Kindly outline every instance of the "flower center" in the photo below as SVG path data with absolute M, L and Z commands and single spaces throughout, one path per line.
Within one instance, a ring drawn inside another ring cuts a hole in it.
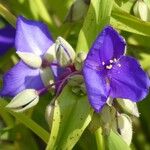
M 113 65 L 113 64 L 117 62 L 117 59 L 115 57 L 114 59 L 110 59 L 109 61 L 110 62 L 106 64 L 105 62 L 102 62 L 102 64 L 105 68 L 109 70 L 112 69 Z M 119 67 L 121 67 L 120 63 L 119 65 L 118 63 Z

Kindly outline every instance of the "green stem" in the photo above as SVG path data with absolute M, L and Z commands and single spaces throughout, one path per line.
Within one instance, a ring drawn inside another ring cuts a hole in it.
M 7 112 L 1 109 L 0 110 L 0 115 L 7 126 L 8 127 L 12 127 L 14 125 L 14 121 L 12 117 L 13 116 L 9 116 L 11 115 Z
M 43 0 L 35 0 L 34 2 L 37 7 L 40 17 L 51 26 L 53 25 L 53 22 L 48 12 L 47 8 L 44 3 Z
M 6 7 L 1 4 L 0 5 L 0 15 L 8 21 L 11 25 L 15 27 L 16 25 L 16 18 Z
M 96 130 L 95 133 L 96 140 L 97 144 L 97 149 L 100 150 L 105 150 L 104 141 L 103 140 L 102 129 L 100 128 Z
M 5 107 L 7 103 L 6 101 L 2 100 L 0 100 L 0 109 L 4 111 L 6 111 L 16 118 L 18 120 L 27 127 L 31 130 L 38 136 L 46 143 L 48 142 L 49 137 L 49 133 L 35 122 L 31 119 L 22 113 L 16 113 Z

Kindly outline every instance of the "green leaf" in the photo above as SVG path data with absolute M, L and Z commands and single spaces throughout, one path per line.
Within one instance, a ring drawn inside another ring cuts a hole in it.
M 74 150 L 97 150 L 97 146 L 96 139 L 94 135 L 95 134 L 92 134 L 87 128 L 83 133 L 80 139 L 73 149 Z
M 16 22 L 16 18 L 6 7 L 1 4 L 0 5 L 0 15 L 2 15 L 2 17 L 8 21 L 11 25 L 15 27 Z
M 112 12 L 112 14 L 111 21 L 110 21 L 113 26 L 119 29 L 130 32 L 142 35 L 150 36 L 150 24 L 149 22 L 145 22 L 141 20 L 136 17 L 129 14 L 121 9 L 115 5 L 114 6 Z
M 149 48 L 140 47 L 136 46 L 132 46 L 128 45 L 128 53 L 132 55 L 133 56 L 138 59 L 143 69 L 144 68 L 146 70 L 148 70 L 150 67 L 150 62 L 149 64 L 150 56 Z
M 72 0 L 63 0 L 63 3 L 62 0 L 49 0 L 47 1 L 48 3 L 49 10 L 53 12 L 58 18 L 56 18 L 60 20 L 59 21 L 63 22 L 65 18 L 65 14 L 66 16 L 68 9 L 69 11 L 69 8 L 73 2 Z
M 51 133 L 47 148 L 47 150 L 51 150 L 60 149 L 64 150 L 67 149 L 72 149 L 81 136 L 83 132 L 89 123 L 90 123 L 93 111 L 91 108 L 89 104 L 86 96 L 79 97 L 73 94 L 71 90 L 68 86 L 66 86 L 60 96 L 56 99 L 54 109 L 53 119 Z
M 34 3 L 35 4 L 40 17 L 49 25 L 53 25 L 53 23 L 49 13 L 48 14 L 47 6 L 44 2 L 43 0 L 35 0 Z
M 106 148 L 108 145 L 108 149 L 111 150 L 130 150 L 130 147 L 125 143 L 121 137 L 112 131 L 111 130 L 110 134 L 107 139 L 107 143 Z
M 86 17 L 82 28 L 79 34 L 77 46 L 77 50 L 78 52 L 82 50 L 83 51 L 88 51 L 91 46 L 92 43 L 95 39 L 97 35 L 106 24 L 109 24 L 111 12 L 113 4 L 113 0 L 91 0 L 91 3 Z
M 9 113 L 13 116 L 19 121 L 31 130 L 36 134 L 46 143 L 48 142 L 49 133 L 40 126 L 35 122 L 31 119 L 22 113 L 16 113 L 5 107 L 7 103 L 4 100 L 0 99 L 0 109 L 8 112 Z

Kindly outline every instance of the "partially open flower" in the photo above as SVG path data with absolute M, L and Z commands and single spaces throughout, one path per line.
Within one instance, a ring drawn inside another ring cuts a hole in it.
M 46 25 L 40 22 L 36 21 L 28 20 L 21 16 L 17 19 L 16 31 L 15 44 L 16 50 L 17 48 L 17 53 L 22 60 L 19 62 L 12 68 L 6 73 L 4 74 L 3 81 L 3 86 L 0 92 L 1 97 L 2 96 L 14 96 L 20 92 L 25 89 L 34 89 L 38 90 L 44 88 L 44 83 L 42 80 L 41 75 L 41 71 L 40 67 L 42 62 L 43 56 L 46 52 L 52 45 L 54 43 Z M 50 64 L 48 67 L 49 67 L 50 70 Z M 53 77 L 48 77 L 51 78 Z

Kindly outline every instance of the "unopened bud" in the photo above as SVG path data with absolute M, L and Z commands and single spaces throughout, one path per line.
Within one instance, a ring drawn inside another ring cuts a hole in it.
M 40 68 L 42 64 L 42 60 L 40 56 L 34 55 L 36 54 L 25 52 L 17 52 L 18 55 L 24 62 L 25 63 L 29 66 L 35 68 Z
M 150 10 L 146 3 L 142 0 L 137 0 L 134 6 L 133 11 L 135 15 L 135 16 L 139 17 L 141 20 L 146 21 L 150 21 Z
M 86 59 L 87 53 L 83 52 L 79 52 L 81 53 L 78 53 L 75 59 L 75 66 L 76 70 L 81 70 L 82 69 L 84 60 Z
M 51 128 L 52 124 L 53 117 L 54 107 L 52 104 L 49 104 L 46 108 L 45 114 L 45 118 L 50 128 Z
M 40 76 L 42 80 L 42 82 L 43 82 L 45 86 L 47 86 L 53 83 L 54 83 L 54 77 L 50 67 L 48 67 L 40 69 Z
M 107 105 L 105 105 L 102 110 L 101 115 L 100 113 L 101 117 L 101 119 L 103 126 L 104 132 L 107 136 L 108 135 L 111 129 L 112 123 L 115 119 L 116 110 L 115 109 L 113 106 L 111 107 Z
M 132 122 L 130 118 L 125 114 L 119 114 L 117 117 L 113 127 L 113 130 L 116 132 L 120 131 L 119 132 L 119 133 L 125 142 L 129 145 L 130 145 L 132 138 L 133 131 L 132 130 Z
M 21 112 L 26 110 L 34 106 L 38 103 L 39 99 L 39 96 L 36 90 L 34 89 L 27 89 L 21 92 L 12 99 L 11 101 L 6 107 L 11 109 L 16 112 Z
M 58 37 L 56 41 L 55 50 L 56 48 L 56 57 L 60 65 L 60 66 L 64 67 L 69 65 L 73 63 L 75 58 L 75 52 L 74 50 L 68 42 L 61 37 Z
M 43 59 L 44 58 L 47 62 L 52 62 L 56 60 L 56 52 L 55 45 L 56 47 L 55 43 L 51 45 L 44 55 Z
M 117 99 L 117 101 L 121 108 L 126 112 L 137 117 L 139 117 L 139 112 L 138 111 L 137 104 L 136 103 L 131 101 L 132 100 L 126 99 Z
M 86 14 L 89 7 L 90 1 L 91 0 L 75 0 L 75 1 L 72 5 L 69 11 L 65 20 L 70 22 L 77 21 L 83 19 Z

